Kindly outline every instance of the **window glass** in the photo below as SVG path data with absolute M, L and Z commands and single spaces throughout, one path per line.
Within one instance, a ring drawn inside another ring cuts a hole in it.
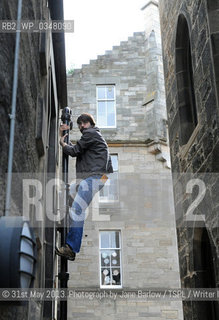
M 101 232 L 101 248 L 109 248 L 110 246 L 110 236 L 109 232 Z
M 100 101 L 102 102 L 98 102 L 98 122 L 102 124 L 102 126 L 107 126 L 107 123 L 106 110 L 107 112 L 106 107 L 106 102 Z
M 101 231 L 100 234 L 100 276 L 101 286 L 121 286 L 121 252 L 120 235 L 120 231 Z
M 97 88 L 98 92 L 98 99 L 105 99 L 105 87 L 99 87 Z
M 117 231 L 112 231 L 110 235 L 111 235 L 111 247 L 114 248 L 118 248 L 120 247 L 119 238 L 119 232 Z
M 113 170 L 114 172 L 110 174 L 109 178 L 103 188 L 100 190 L 99 195 L 99 201 L 102 202 L 109 202 L 118 201 L 119 197 L 118 177 L 118 155 L 114 155 L 116 154 L 112 155 L 111 154 L 111 158 Z
M 97 86 L 97 124 L 99 127 L 106 128 L 115 128 L 116 126 L 116 111 L 115 90 L 115 86 L 111 85 L 105 86 Z
M 107 122 L 108 126 L 115 126 L 115 114 L 114 105 L 114 101 L 108 101 L 107 104 Z
M 109 178 L 103 188 L 100 190 L 99 195 L 99 201 L 102 202 L 109 202 L 118 201 L 119 199 L 119 188 L 118 183 L 119 185 L 118 172 L 118 155 L 116 154 L 112 154 L 111 157 L 113 169 L 113 173 L 110 174 Z
M 118 171 L 118 155 L 111 155 L 111 159 L 114 173 L 116 171 Z
M 114 87 L 108 87 L 107 90 L 107 99 L 114 99 Z

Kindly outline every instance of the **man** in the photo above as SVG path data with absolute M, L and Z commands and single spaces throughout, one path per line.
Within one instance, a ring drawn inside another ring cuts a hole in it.
M 92 200 L 93 196 L 100 190 L 102 189 L 108 178 L 105 173 L 113 173 L 112 165 L 107 144 L 96 125 L 93 116 L 87 113 L 83 113 L 78 117 L 77 122 L 80 132 L 81 130 L 82 135 L 81 139 L 74 145 L 65 143 L 64 140 L 67 135 L 62 136 L 63 130 L 67 130 L 70 128 L 64 123 L 60 128 L 60 143 L 63 148 L 64 153 L 73 157 L 77 157 L 76 162 L 76 177 L 80 182 L 77 188 L 77 192 L 70 211 L 70 215 L 71 221 L 69 231 L 66 238 L 66 244 L 60 248 L 56 248 L 56 253 L 60 256 L 64 257 L 69 260 L 74 261 L 76 255 L 80 250 L 82 238 L 85 215 L 85 211 Z

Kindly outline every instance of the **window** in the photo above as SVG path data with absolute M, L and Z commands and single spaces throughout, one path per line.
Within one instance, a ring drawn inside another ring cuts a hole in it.
M 102 202 L 114 202 L 119 200 L 118 194 L 119 196 L 118 179 L 118 155 L 114 154 L 111 154 L 111 157 L 113 169 L 114 172 L 110 174 L 110 178 L 107 181 L 104 187 L 100 190 L 99 197 L 99 201 Z
M 100 85 L 102 86 L 97 86 L 97 125 L 102 128 L 115 128 L 116 126 L 116 111 L 115 90 L 115 85 L 105 85 L 107 86 Z
M 180 145 L 185 145 L 188 141 L 197 125 L 198 121 L 196 103 L 194 85 L 193 72 L 192 57 L 190 39 L 188 24 L 185 17 L 182 15 L 180 15 L 178 21 L 177 33 L 176 38 L 176 72 L 178 95 L 179 114 L 180 122 L 180 134 L 179 138 L 180 142 Z
M 120 231 L 114 231 L 100 231 L 100 286 L 105 288 L 120 287 L 120 289 L 122 285 L 121 268 L 121 236 Z

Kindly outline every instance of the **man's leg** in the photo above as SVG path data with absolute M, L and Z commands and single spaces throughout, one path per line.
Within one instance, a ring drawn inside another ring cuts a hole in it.
M 74 254 L 79 252 L 80 250 L 83 233 L 83 229 L 85 216 L 85 212 L 91 201 L 96 192 L 102 189 L 105 183 L 100 180 L 101 175 L 95 175 L 97 176 L 92 176 L 82 181 L 79 185 L 77 193 L 71 208 L 70 215 L 71 221 L 70 225 L 69 232 L 66 239 L 66 246 L 61 248 L 57 250 L 57 254 L 60 254 L 61 249 L 63 252 L 63 257 L 66 250 L 67 254 L 71 249 Z M 74 260 L 73 258 L 69 260 Z
M 76 183 L 71 183 L 70 186 L 69 191 L 68 206 L 71 207 L 72 207 L 72 204 L 74 199 L 76 195 L 77 189 L 77 183 L 75 182 Z
M 74 200 L 71 208 L 70 209 L 70 226 L 69 231 L 67 235 L 66 242 L 71 248 L 74 252 L 78 253 L 80 251 L 82 235 L 83 235 L 83 229 L 85 216 L 85 212 L 92 199 L 92 187 L 85 178 L 79 185 L 78 190 Z
M 81 182 L 79 185 L 78 191 L 74 200 L 70 213 L 71 222 L 66 242 L 72 249 L 74 252 L 78 253 L 80 250 L 83 233 L 84 222 L 85 218 L 85 212 L 92 200 L 96 192 L 97 192 L 102 188 L 104 184 L 100 180 L 100 176 L 91 176 Z

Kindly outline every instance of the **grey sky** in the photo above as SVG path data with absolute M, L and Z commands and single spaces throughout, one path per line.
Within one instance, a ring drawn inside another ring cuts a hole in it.
M 80 68 L 82 64 L 88 64 L 90 59 L 96 59 L 98 55 L 104 54 L 106 50 L 110 50 L 115 45 L 119 45 L 120 41 L 126 40 L 135 32 L 144 30 L 143 14 L 141 9 L 147 0 L 113 0 L 109 1 L 103 0 L 64 0 L 64 9 L 65 19 L 74 20 L 75 29 L 74 33 L 68 34 L 65 35 L 66 43 L 66 59 L 67 69 L 72 68 L 70 67 Z

